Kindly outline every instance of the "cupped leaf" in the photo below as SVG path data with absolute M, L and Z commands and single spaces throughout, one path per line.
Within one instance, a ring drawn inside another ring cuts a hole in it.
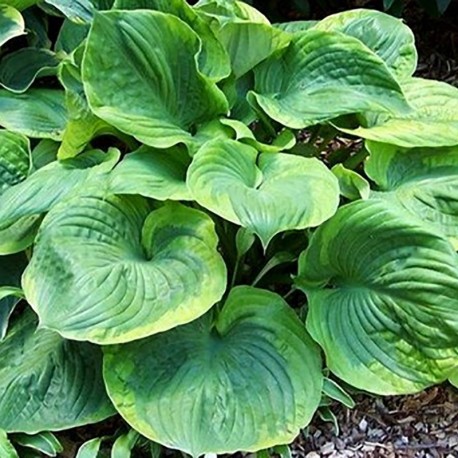
M 96 14 L 89 36 L 83 62 L 83 81 L 89 104 L 96 115 L 124 132 L 153 147 L 166 148 L 179 143 L 193 144 L 192 131 L 197 124 L 206 122 L 227 111 L 227 101 L 222 93 L 211 80 L 200 73 L 196 59 L 201 49 L 201 41 L 196 33 L 186 24 L 175 16 L 155 11 L 114 11 Z
M 334 214 L 338 206 L 339 190 L 337 178 L 318 160 L 280 153 L 260 153 L 251 147 L 232 140 L 216 140 L 203 146 L 194 157 L 188 172 L 187 182 L 192 195 L 199 204 L 226 219 L 249 229 L 258 235 L 266 248 L 273 236 L 283 231 L 317 226 Z
M 23 277 L 23 286 L 28 301 L 37 312 L 42 326 L 57 331 L 65 337 L 77 340 L 87 340 L 103 344 L 122 343 L 167 330 L 195 319 L 204 313 L 223 296 L 226 285 L 226 268 L 217 250 L 217 239 L 212 220 L 204 214 L 178 204 L 171 204 L 150 213 L 147 201 L 140 197 L 103 195 L 98 197 L 93 194 L 77 197 L 52 210 L 43 222 L 30 263 Z
M 207 20 L 212 20 L 217 21 L 218 24 L 223 24 L 231 22 L 241 22 L 245 21 L 253 23 L 259 23 L 270 24 L 269 20 L 260 11 L 243 1 L 233 0 L 222 1 L 218 0 L 199 0 L 195 6 L 196 10 L 204 17 L 207 17 Z
M 415 46 L 415 39 L 412 31 L 403 21 L 383 12 L 365 9 L 357 9 L 331 15 L 319 22 L 314 28 L 315 30 L 336 31 L 357 38 L 381 58 L 392 71 L 397 78 L 402 79 L 412 76 L 417 67 L 417 52 Z
M 14 435 L 14 442 L 19 445 L 23 447 L 41 452 L 43 455 L 53 457 L 57 456 L 59 453 L 63 452 L 63 447 L 55 435 L 48 431 L 37 434 L 31 435 L 20 433 Z
M 0 452 L 2 457 L 7 458 L 19 458 L 19 456 L 17 452 L 12 444 L 8 438 L 6 433 L 4 430 L 0 429 Z
M 271 292 L 249 287 L 238 287 L 232 290 L 222 310 L 215 319 L 209 314 L 189 324 L 149 338 L 119 346 L 104 347 L 104 375 L 109 395 L 121 414 L 133 427 L 152 440 L 172 448 L 177 448 L 196 457 L 204 453 L 222 453 L 240 451 L 255 451 L 279 444 L 289 443 L 310 420 L 320 401 L 322 384 L 321 365 L 319 351 L 294 313 L 280 296 Z
M 21 251 L 32 244 L 44 213 L 48 211 L 56 204 L 69 196 L 79 188 L 83 189 L 92 183 L 98 186 L 102 186 L 104 176 L 115 164 L 119 158 L 118 150 L 111 150 L 107 155 L 97 150 L 92 150 L 75 158 L 59 162 L 54 162 L 40 169 L 31 175 L 25 180 L 7 189 L 0 197 L 0 254 L 7 254 Z
M 370 178 L 375 181 L 382 192 L 374 193 L 374 197 L 386 198 L 399 204 L 404 208 L 430 226 L 433 230 L 437 230 L 449 237 L 453 244 L 458 248 L 458 146 L 439 148 L 418 148 L 408 149 L 392 145 L 370 142 L 366 142 L 371 154 L 365 165 L 365 171 Z
M 23 296 L 21 289 L 20 291 L 21 276 L 27 264 L 27 259 L 23 252 L 19 254 L 4 256 L 0 256 L 0 342 L 5 337 L 8 327 L 10 317 L 16 305 Z
M 458 145 L 458 88 L 442 82 L 417 78 L 413 78 L 401 84 L 406 97 L 413 111 L 408 114 L 387 115 L 375 114 L 368 116 L 363 126 L 355 129 L 340 128 L 346 132 L 368 139 L 384 143 L 388 143 L 408 148 L 419 147 L 437 147 Z
M 13 38 L 25 34 L 25 25 L 24 20 L 21 14 L 12 6 L 5 4 L 0 4 L 0 46 L 4 45 L 8 41 Z
M 159 150 L 147 146 L 143 146 L 134 153 L 126 155 L 110 175 L 109 189 L 115 194 L 139 194 L 156 200 L 193 200 L 186 185 L 186 174 L 190 161 L 189 155 L 185 149 L 176 146 L 168 150 Z
M 92 20 L 94 13 L 94 6 L 91 0 L 44 0 L 44 3 L 48 4 L 55 8 L 61 12 L 70 20 L 76 23 L 82 23 L 89 22 Z
M 30 173 L 32 166 L 29 140 L 24 136 L 3 130 L 0 130 L 0 195 L 10 187 L 24 180 Z
M 340 191 L 341 195 L 351 200 L 364 199 L 369 198 L 370 192 L 370 186 L 367 180 L 356 172 L 346 168 L 341 164 L 337 164 L 331 169 L 335 176 L 338 178 Z
M 90 344 L 67 341 L 63 339 L 56 333 L 46 330 L 37 330 L 35 316 L 30 312 L 25 312 L 12 326 L 5 340 L 0 345 L 0 427 L 8 432 L 22 432 L 33 434 L 43 431 L 52 431 L 70 428 L 103 420 L 113 414 L 114 410 L 106 395 L 101 372 L 102 358 L 100 349 Z
M 18 94 L 12 93 L 6 90 L 0 90 L 0 125 L 8 130 L 35 138 L 48 138 L 56 140 L 60 140 L 67 121 L 67 117 L 64 100 L 64 94 L 62 90 L 40 89 L 30 89 L 22 94 Z
M 46 49 L 28 48 L 23 48 L 6 56 L 0 61 L 0 84 L 11 92 L 21 93 L 26 91 L 39 76 L 48 76 L 56 73 L 60 61 L 54 53 Z
M 189 25 L 202 40 L 202 47 L 200 52 L 197 57 L 200 70 L 207 76 L 213 80 L 218 81 L 229 76 L 231 69 L 229 58 L 224 48 L 204 19 L 200 17 L 194 9 L 184 0 L 115 0 L 114 9 L 132 10 L 133 9 L 151 9 L 174 15 Z
M 383 200 L 356 201 L 341 208 L 334 217 L 320 227 L 312 237 L 310 245 L 300 258 L 297 284 L 307 295 L 309 303 L 307 329 L 324 350 L 328 367 L 337 375 L 355 387 L 379 394 L 397 394 L 417 392 L 429 386 L 446 380 L 458 363 L 458 256 L 445 238 L 427 230 L 424 225 Z
M 310 30 L 305 32 L 294 34 L 290 46 L 282 53 L 277 53 L 255 68 L 255 90 L 249 93 L 249 99 L 253 105 L 257 105 L 273 119 L 291 128 L 301 128 L 331 119 L 343 114 L 364 112 L 369 110 L 387 112 L 405 112 L 409 110 L 401 89 L 384 62 L 357 39 L 340 33 Z

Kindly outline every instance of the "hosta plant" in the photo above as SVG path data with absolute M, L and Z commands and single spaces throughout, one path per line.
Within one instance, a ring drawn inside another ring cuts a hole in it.
M 399 20 L 377 11 L 356 10 L 330 16 L 317 23 L 301 22 L 273 25 L 253 7 L 235 0 L 202 0 L 192 7 L 183 0 L 43 0 L 4 1 L 0 7 L 1 56 L 0 65 L 0 219 L 0 455 L 13 458 L 26 447 L 58 454 L 60 447 L 51 433 L 93 423 L 118 415 L 133 429 L 115 439 L 113 456 L 127 456 L 140 438 L 194 455 L 263 450 L 291 442 L 319 410 L 321 417 L 332 419 L 329 398 L 353 405 L 338 383 L 381 395 L 411 393 L 448 380 L 457 381 L 458 353 L 458 89 L 441 82 L 414 78 L 417 58 L 412 32 Z M 82 446 L 79 457 L 97 456 L 103 437 L 95 438 Z

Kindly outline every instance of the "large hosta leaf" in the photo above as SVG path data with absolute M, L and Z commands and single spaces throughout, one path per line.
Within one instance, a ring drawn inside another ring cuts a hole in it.
M 260 450 L 277 444 L 289 443 L 310 420 L 317 407 L 321 396 L 322 378 L 319 352 L 295 314 L 279 295 L 251 287 L 238 287 L 232 290 L 222 310 L 215 319 L 209 314 L 198 320 L 165 333 L 121 346 L 109 346 L 104 349 L 104 376 L 110 397 L 123 417 L 136 429 L 154 441 L 189 453 L 196 457 L 204 453 L 217 453 Z
M 142 142 L 155 147 L 166 148 L 181 142 L 191 144 L 193 140 L 191 132 L 196 124 L 206 122 L 227 111 L 227 101 L 222 93 L 211 80 L 200 73 L 196 59 L 202 44 L 197 34 L 181 20 L 173 16 L 155 11 L 134 11 L 114 11 L 96 14 L 90 33 L 83 62 L 83 79 L 89 103 L 95 114 L 124 132 L 133 135 Z
M 178 204 L 166 206 L 151 213 L 146 200 L 140 197 L 103 195 L 97 197 L 93 194 L 77 197 L 52 210 L 43 222 L 31 261 L 23 277 L 23 286 L 28 301 L 37 312 L 42 326 L 58 331 L 65 337 L 102 343 L 119 343 L 141 338 L 193 320 L 205 313 L 223 295 L 226 284 L 226 268 L 216 248 L 217 239 L 211 219 L 203 213 Z
M 46 89 L 30 89 L 26 93 L 20 94 L 12 93 L 6 90 L 0 90 L 0 126 L 17 133 L 36 138 L 48 138 L 56 140 L 60 140 L 67 120 L 63 91 Z
M 265 247 L 274 235 L 282 231 L 316 226 L 333 215 L 337 209 L 339 198 L 339 188 L 337 178 L 318 160 L 280 153 L 260 153 L 250 146 L 231 140 L 219 140 L 205 144 L 194 157 L 188 172 L 188 185 L 192 194 L 199 204 L 228 220 L 251 230 L 259 236 Z
M 229 76 L 231 70 L 229 58 L 224 48 L 212 31 L 210 27 L 185 0 L 115 0 L 114 9 L 132 10 L 133 9 L 151 9 L 171 14 L 178 17 L 183 21 L 187 23 L 202 40 L 202 49 L 198 56 L 199 67 L 202 72 L 209 77 L 217 81 Z
M 109 189 L 115 194 L 138 194 L 158 200 L 192 200 L 191 196 L 186 184 L 186 174 L 190 161 L 189 155 L 185 149 L 176 146 L 166 150 L 159 150 L 143 145 L 138 151 L 126 155 L 110 175 Z
M 8 188 L 24 180 L 28 175 L 32 167 L 29 142 L 27 138 L 21 135 L 4 130 L 0 130 L 0 195 Z
M 36 329 L 36 319 L 31 312 L 25 312 L 13 325 L 4 341 L 0 343 L 0 427 L 8 432 L 23 432 L 33 434 L 41 431 L 66 429 L 102 420 L 113 414 L 114 410 L 106 395 L 101 372 L 102 368 L 102 357 L 100 349 L 90 344 L 67 341 L 54 332 Z
M 388 14 L 373 10 L 357 9 L 328 16 L 317 24 L 313 29 L 320 30 L 341 32 L 359 39 L 382 59 L 397 77 L 401 79 L 409 77 L 414 73 L 417 63 L 417 54 L 412 31 L 400 20 Z
M 401 204 L 407 210 L 417 216 L 424 222 L 430 224 L 432 228 L 440 231 L 449 237 L 456 247 L 458 247 L 458 146 L 439 148 L 420 148 L 408 149 L 380 143 L 367 142 L 367 146 L 371 153 L 365 167 L 366 172 L 378 185 L 383 192 L 373 194 L 377 197 L 387 198 Z
M 59 162 L 55 162 L 43 167 L 31 175 L 25 180 L 7 189 L 0 197 L 0 254 L 7 254 L 21 251 L 32 243 L 43 214 L 48 211 L 56 204 L 70 195 L 78 188 L 84 188 L 92 183 L 96 186 L 102 186 L 104 175 L 116 164 L 120 153 L 116 150 L 112 150 L 107 154 L 94 150 L 83 154 L 76 158 Z
M 41 76 L 48 76 L 56 73 L 60 60 L 54 53 L 46 49 L 39 49 L 31 47 L 32 48 L 23 48 L 4 57 L 0 63 L 0 84 L 7 89 L 13 92 L 20 93 L 25 92 L 31 86 L 35 79 Z
M 403 112 L 408 111 L 401 89 L 384 62 L 357 39 L 340 33 L 310 30 L 305 32 L 294 34 L 291 44 L 285 52 L 276 54 L 255 68 L 255 91 L 250 93 L 251 101 L 256 103 L 272 118 L 291 128 L 301 128 L 327 120 L 343 114 L 363 112 L 369 110 Z
M 398 145 L 406 148 L 419 147 L 437 147 L 458 145 L 458 88 L 442 82 L 417 78 L 413 78 L 403 82 L 402 87 L 407 99 L 413 110 L 410 114 L 385 115 L 375 114 L 368 116 L 364 126 L 354 129 L 340 129 L 346 132 L 371 140 Z
M 5 337 L 10 317 L 16 305 L 19 301 L 22 295 L 19 290 L 21 277 L 24 270 L 27 264 L 27 259 L 24 253 L 7 256 L 0 256 L 0 341 Z
M 0 46 L 1 46 L 11 39 L 18 36 L 25 34 L 25 25 L 24 20 L 20 13 L 12 6 L 1 4 L 0 7 Z
M 307 328 L 313 337 L 324 348 L 328 366 L 335 374 L 356 387 L 379 394 L 396 394 L 416 392 L 430 385 L 444 381 L 458 364 L 458 256 L 446 239 L 430 231 L 420 222 L 383 200 L 358 201 L 341 208 L 335 216 L 319 228 L 312 238 L 309 248 L 300 258 L 297 285 L 306 292 L 309 302 L 309 313 L 307 317 Z

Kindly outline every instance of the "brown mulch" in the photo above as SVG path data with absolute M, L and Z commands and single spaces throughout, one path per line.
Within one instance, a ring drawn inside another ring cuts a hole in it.
M 332 424 L 324 422 L 316 418 L 308 429 L 295 443 L 292 451 L 293 457 L 308 458 L 372 457 L 445 458 L 458 457 L 458 390 L 447 385 L 429 389 L 416 395 L 408 396 L 376 397 L 361 394 L 355 397 L 356 407 L 350 410 L 336 403 L 332 409 L 337 417 L 340 431 L 337 436 Z

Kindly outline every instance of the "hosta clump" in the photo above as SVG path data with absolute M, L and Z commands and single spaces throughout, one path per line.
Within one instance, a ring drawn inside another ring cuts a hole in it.
M 261 13 L 241 1 L 202 0 L 192 7 L 182 0 L 81 0 L 77 2 L 16 0 L 0 7 L 4 56 L 0 63 L 0 244 L 0 393 L 0 448 L 13 457 L 16 453 L 6 434 L 19 447 L 56 443 L 49 432 L 96 422 L 118 413 L 134 430 L 117 438 L 112 450 L 133 449 L 140 434 L 154 442 L 192 454 L 255 451 L 291 442 L 319 409 L 327 408 L 322 396 L 339 397 L 337 385 L 325 377 L 329 372 L 354 387 L 378 394 L 412 393 L 449 379 L 456 382 L 458 359 L 458 107 L 458 89 L 447 84 L 413 77 L 417 60 L 412 32 L 400 21 L 376 11 L 356 10 L 334 15 L 316 23 L 271 24 Z M 362 149 L 327 150 L 325 144 L 337 136 L 360 136 L 367 141 Z M 102 438 L 86 443 L 81 452 L 97 454 Z M 46 37 L 46 22 L 61 28 L 55 40 Z

